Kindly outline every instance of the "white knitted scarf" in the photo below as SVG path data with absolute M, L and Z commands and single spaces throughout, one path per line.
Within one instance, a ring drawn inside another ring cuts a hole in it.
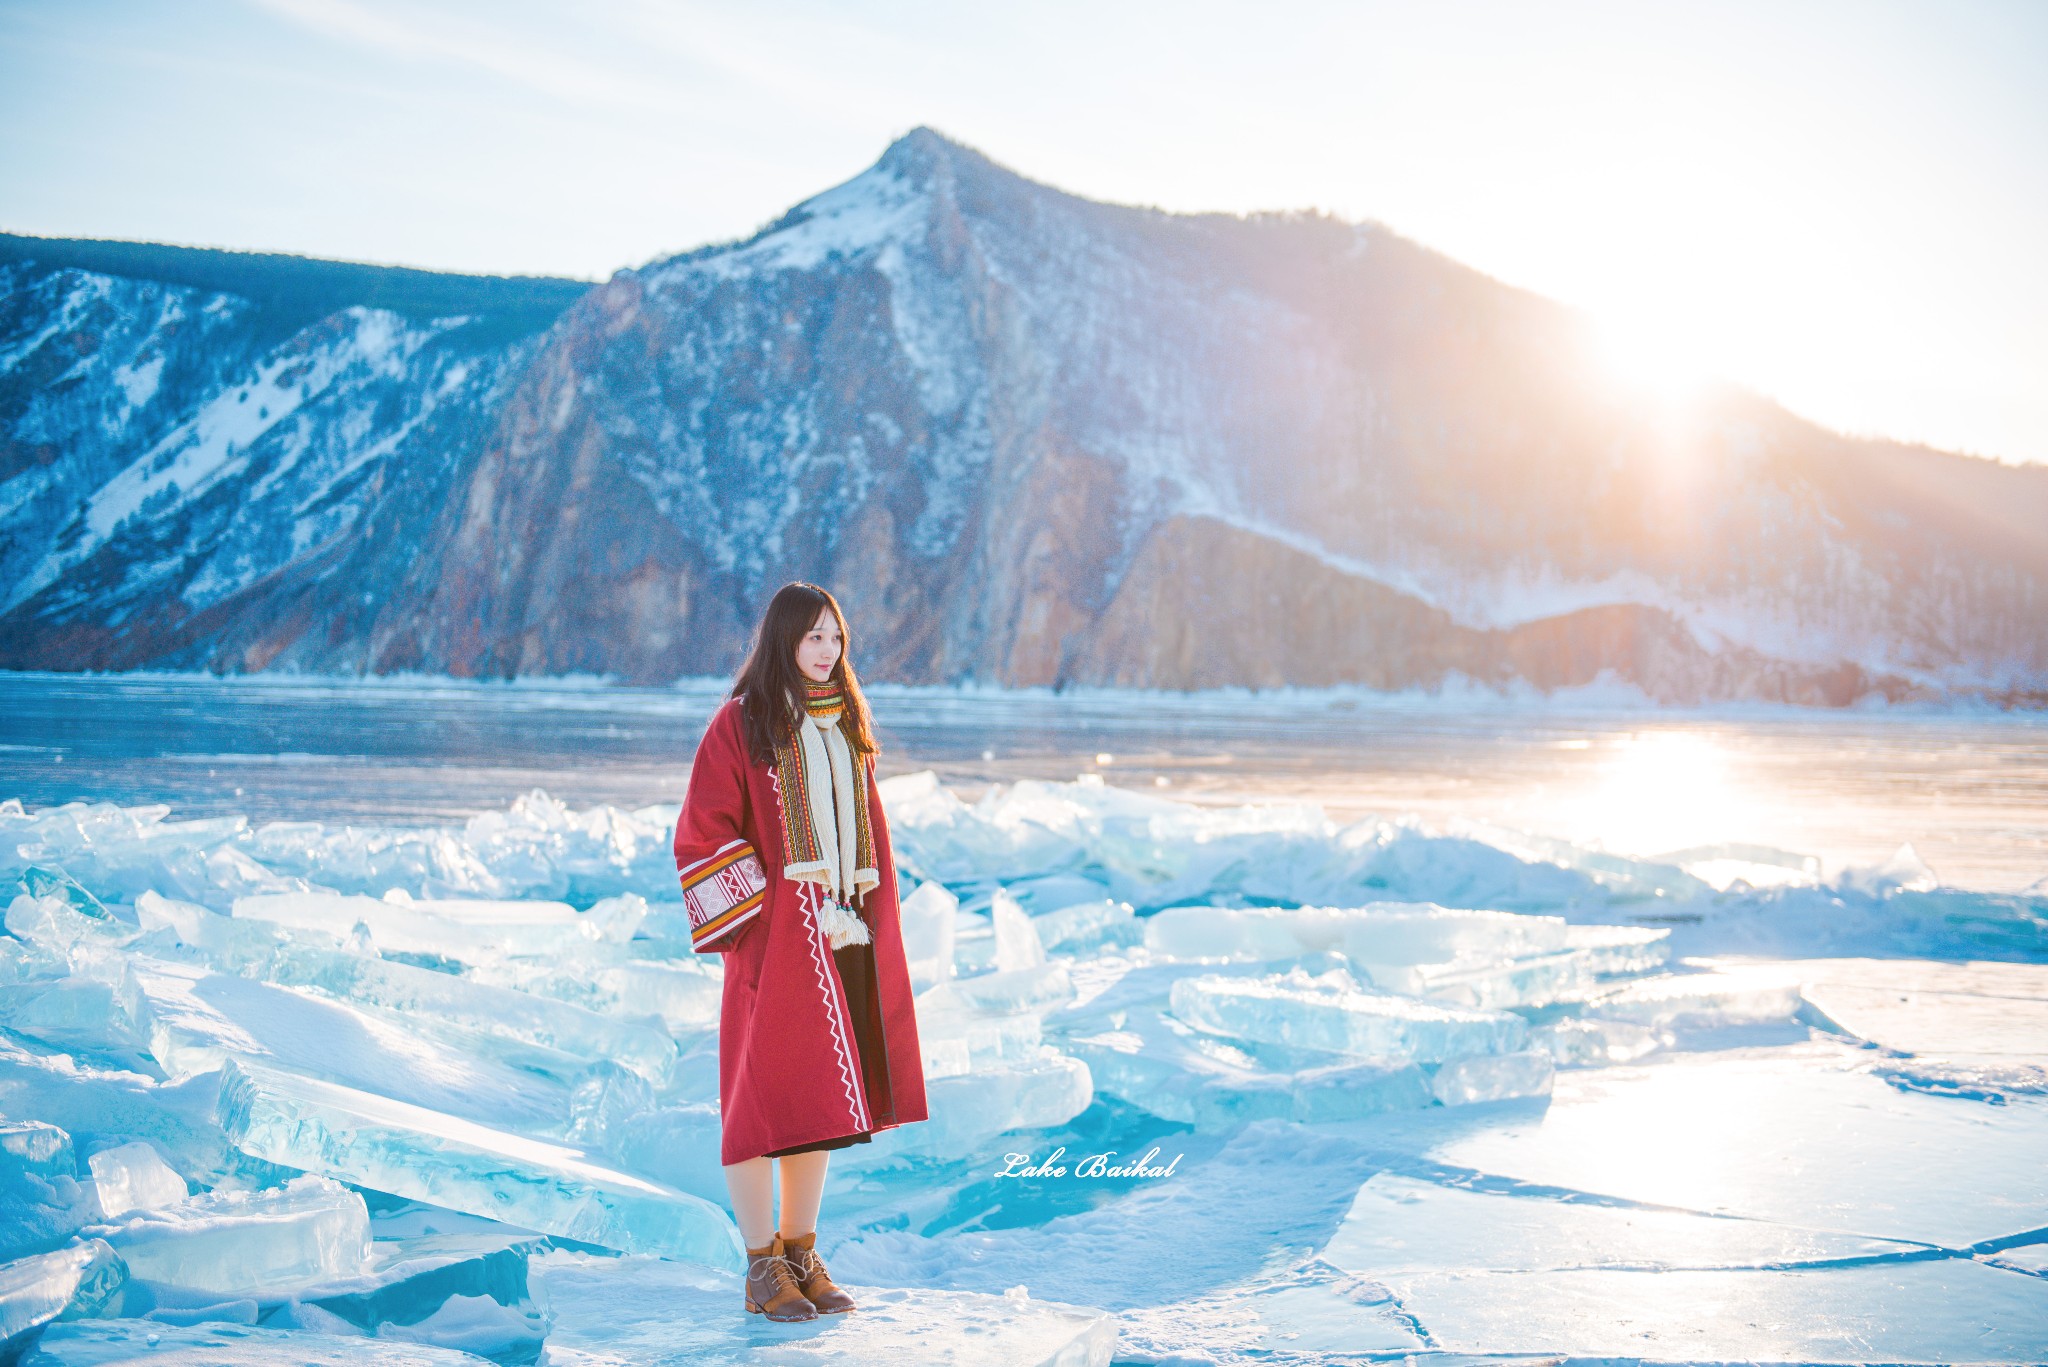
M 852 899 L 880 882 L 878 870 L 856 868 L 855 804 L 863 797 L 855 780 L 854 757 L 839 726 L 837 714 L 825 719 L 805 714 L 797 725 L 808 789 L 807 797 L 824 867 L 805 867 L 795 876 L 821 884 L 830 896 L 820 914 L 820 923 L 832 948 L 872 942 L 867 925 L 850 906 Z

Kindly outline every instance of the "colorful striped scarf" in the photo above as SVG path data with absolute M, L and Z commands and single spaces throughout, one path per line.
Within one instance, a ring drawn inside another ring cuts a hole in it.
M 832 896 L 822 918 L 835 948 L 847 943 L 868 943 L 867 928 L 849 908 L 880 882 L 869 815 L 865 764 L 852 747 L 843 687 L 835 681 L 820 683 L 805 679 L 800 709 L 793 708 L 792 734 L 778 738 L 774 748 L 783 812 L 785 878 L 819 883 Z

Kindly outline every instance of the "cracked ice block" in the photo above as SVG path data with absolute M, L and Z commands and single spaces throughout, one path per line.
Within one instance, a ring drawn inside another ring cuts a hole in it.
M 29 895 L 38 898 L 56 898 L 80 914 L 104 921 L 114 919 L 101 901 L 62 870 L 30 865 L 20 875 L 20 883 Z
M 31 1176 L 44 1181 L 75 1176 L 75 1153 L 70 1135 L 59 1127 L 37 1121 L 0 1123 L 0 1185 Z
M 579 1061 L 557 1057 L 551 1065 L 524 1056 L 532 1047 L 470 1034 L 441 1024 L 430 1030 L 401 1016 L 338 1002 L 293 989 L 210 972 L 202 966 L 136 958 L 129 963 L 135 1001 L 148 1026 L 152 1054 L 173 1079 L 213 1072 L 229 1058 L 255 1059 L 289 1072 L 309 1074 L 455 1114 L 544 1130 L 566 1121 L 567 1091 L 558 1079 L 581 1068 Z
M 363 1274 L 369 1267 L 370 1237 L 367 1209 L 361 1195 L 325 1177 L 304 1176 L 281 1187 L 257 1191 L 211 1191 L 169 1208 L 131 1213 L 115 1223 L 92 1228 L 126 1260 L 132 1276 L 226 1298 Z
M 126 1281 L 127 1271 L 120 1257 L 103 1240 L 91 1239 L 59 1249 L 0 1264 L 0 1360 L 7 1360 L 31 1330 L 55 1320 L 93 1314 L 108 1304 Z
M 1388 991 L 1468 1006 L 1495 1009 L 1585 1001 L 1611 991 L 1615 974 L 1656 969 L 1664 964 L 1666 930 L 1625 927 L 1568 927 L 1577 943 L 1570 949 L 1536 956 L 1470 960 L 1408 966 L 1372 964 L 1360 965 L 1376 986 Z
M 1063 1040 L 1062 1047 L 1088 1064 L 1096 1093 L 1119 1098 L 1163 1118 L 1205 1129 L 1226 1129 L 1264 1118 L 1316 1123 L 1424 1107 L 1432 1102 L 1428 1081 L 1416 1065 L 1358 1061 L 1336 1053 L 1305 1056 L 1322 1061 L 1291 1070 L 1273 1069 L 1227 1040 L 1201 1033 L 1161 1011 L 1140 1007 L 1117 1013 L 1122 1027 Z
M 1251 978 L 1205 975 L 1176 980 L 1170 992 L 1171 1009 L 1183 1022 L 1210 1033 L 1290 1046 L 1427 1063 L 1469 1054 L 1517 1052 L 1527 1046 L 1527 1023 L 1512 1014 L 1444 1006 L 1405 998 L 1364 993 L 1332 982 L 1295 974 Z
M 416 1017 L 429 1017 L 471 1031 L 537 1045 L 588 1060 L 605 1060 L 621 1064 L 660 1086 L 676 1064 L 676 1046 L 664 1032 L 636 1022 L 615 1020 L 579 1006 L 410 965 L 338 951 L 293 946 L 280 952 L 269 974 L 273 982 L 316 989 L 333 996 Z
M 40 1121 L 0 1123 L 0 1261 L 53 1249 L 97 1215 L 88 1188 L 76 1181 L 72 1139 L 64 1129 Z M 6 1069 L 6 1060 L 0 1056 L 0 1070 Z
M 600 1165 L 574 1149 L 509 1133 L 381 1096 L 249 1064 L 231 1063 L 223 1072 L 218 1112 L 223 1127 L 241 1151 L 285 1166 L 325 1173 L 361 1186 L 620 1251 L 645 1252 L 737 1270 L 745 1257 L 737 1229 L 722 1210 L 701 1198 Z
M 165 1162 L 155 1147 L 139 1140 L 93 1153 L 88 1161 L 101 1215 L 110 1219 L 132 1210 L 152 1210 L 184 1203 L 190 1193 L 184 1179 Z

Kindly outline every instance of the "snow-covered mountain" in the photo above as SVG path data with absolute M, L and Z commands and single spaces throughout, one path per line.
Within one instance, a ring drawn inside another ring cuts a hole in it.
M 231 291 L 17 261 L 0 278 L 0 666 L 47 668 L 182 666 L 503 675 L 592 671 L 644 682 L 731 669 L 766 595 L 787 578 L 817 579 L 841 593 L 869 677 L 1011 683 L 1432 685 L 1451 675 L 1556 688 L 1611 672 L 1669 700 L 1752 697 L 1843 703 L 1867 691 L 2048 688 L 2048 473 L 1825 432 L 1752 395 L 1729 389 L 1675 409 L 1604 382 L 1575 313 L 1488 279 L 1382 229 L 1313 215 L 1189 216 L 1089 202 L 1028 181 L 925 129 L 859 176 L 802 204 L 748 241 L 703 248 L 622 273 L 527 329 L 351 302 L 280 333 Z

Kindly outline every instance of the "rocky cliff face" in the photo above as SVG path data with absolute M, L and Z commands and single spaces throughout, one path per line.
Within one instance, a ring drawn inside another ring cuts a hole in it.
M 751 240 L 671 257 L 591 289 L 544 332 L 513 339 L 357 306 L 262 345 L 230 295 L 15 266 L 0 323 L 0 562 L 8 569 L 0 664 L 64 668 L 161 664 L 506 675 L 590 670 L 645 682 L 732 669 L 765 597 L 788 578 L 811 578 L 841 593 L 869 677 L 1014 683 L 1432 685 L 1452 675 L 1554 688 L 1611 673 L 1666 699 L 1759 697 L 1842 703 L 1866 691 L 2042 688 L 2048 673 L 2048 473 L 1831 435 L 1739 391 L 1667 408 L 1602 386 L 1575 317 L 1375 228 L 1311 216 L 1180 216 L 1092 203 L 1034 184 L 921 129 L 860 177 L 802 204 Z

